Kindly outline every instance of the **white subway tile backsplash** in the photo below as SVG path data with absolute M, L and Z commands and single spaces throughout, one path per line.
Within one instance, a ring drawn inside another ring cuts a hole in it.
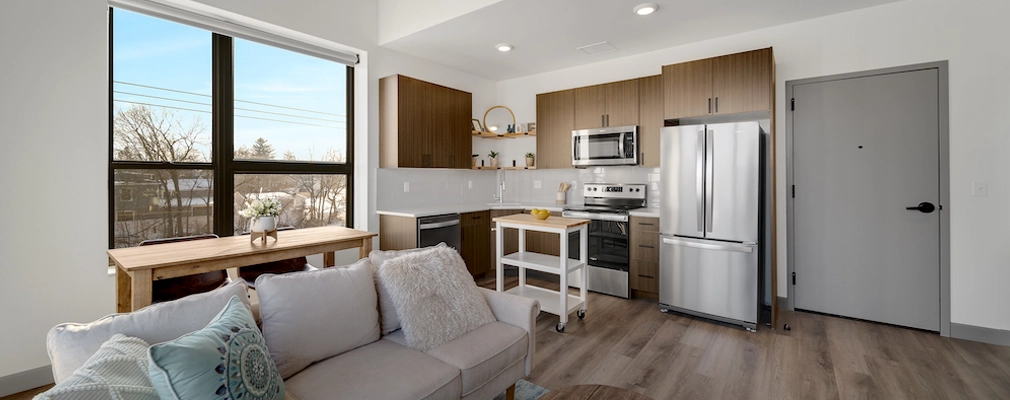
M 638 183 L 649 184 L 648 201 L 650 205 L 658 204 L 661 193 L 659 168 L 620 167 L 597 167 L 582 169 L 518 170 L 491 171 L 487 170 L 419 169 L 398 168 L 394 169 L 378 169 L 377 174 L 377 209 L 389 209 L 446 204 L 460 204 L 487 203 L 495 201 L 494 196 L 497 192 L 498 179 L 502 176 L 505 182 L 504 202 L 554 202 L 560 184 L 564 182 L 573 184 L 566 196 L 568 204 L 582 204 L 584 200 L 582 190 L 582 183 Z M 409 184 L 411 191 L 404 193 L 403 188 L 405 183 Z M 540 188 L 535 187 L 535 181 L 540 181 Z

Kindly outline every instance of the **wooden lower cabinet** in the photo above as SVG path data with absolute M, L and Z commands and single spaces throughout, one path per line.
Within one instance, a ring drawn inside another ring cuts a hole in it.
M 630 269 L 629 274 L 630 286 L 633 296 L 658 301 L 659 285 L 659 218 L 636 217 L 632 216 L 630 220 L 630 232 L 629 236 L 630 254 Z
M 461 244 L 460 253 L 470 273 L 476 278 L 484 277 L 491 269 L 491 259 L 489 242 L 491 242 L 490 215 L 487 210 L 460 214 Z

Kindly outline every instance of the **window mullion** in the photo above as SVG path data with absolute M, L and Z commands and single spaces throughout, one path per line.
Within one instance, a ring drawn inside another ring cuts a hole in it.
M 234 89 L 233 38 L 218 34 L 213 34 L 213 75 L 212 118 L 213 122 L 212 161 L 214 168 L 214 197 L 216 206 L 214 208 L 214 232 L 220 236 L 234 236 L 233 222 L 234 184 L 234 168 L 233 164 L 234 144 Z

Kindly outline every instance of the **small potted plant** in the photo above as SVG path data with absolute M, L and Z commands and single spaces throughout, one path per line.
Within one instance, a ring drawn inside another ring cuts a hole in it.
M 489 162 L 491 167 L 493 168 L 497 168 L 498 166 L 498 158 L 499 153 L 493 150 L 492 149 L 489 153 Z
M 477 165 L 477 158 L 480 156 L 477 154 L 472 154 L 472 167 L 476 167 Z
M 256 199 L 245 203 L 245 209 L 239 212 L 240 216 L 250 219 L 250 232 L 271 232 L 277 229 L 277 218 L 279 215 L 282 207 L 280 201 L 271 198 L 261 199 Z
M 526 167 L 532 167 L 534 166 L 535 158 L 534 154 L 530 152 L 529 152 L 525 154 L 525 157 Z

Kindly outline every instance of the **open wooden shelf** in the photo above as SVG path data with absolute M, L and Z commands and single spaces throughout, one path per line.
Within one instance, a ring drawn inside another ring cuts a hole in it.
M 519 137 L 523 137 L 536 136 L 536 132 L 514 133 L 506 133 L 500 135 L 492 132 L 480 131 L 471 131 L 473 137 L 485 139 L 510 139 Z
M 509 166 L 504 167 L 498 166 L 500 167 L 480 166 L 475 166 L 471 168 L 474 170 L 495 170 L 499 169 L 506 170 L 534 170 L 538 168 L 535 166 L 532 167 L 518 166 L 513 167 Z

